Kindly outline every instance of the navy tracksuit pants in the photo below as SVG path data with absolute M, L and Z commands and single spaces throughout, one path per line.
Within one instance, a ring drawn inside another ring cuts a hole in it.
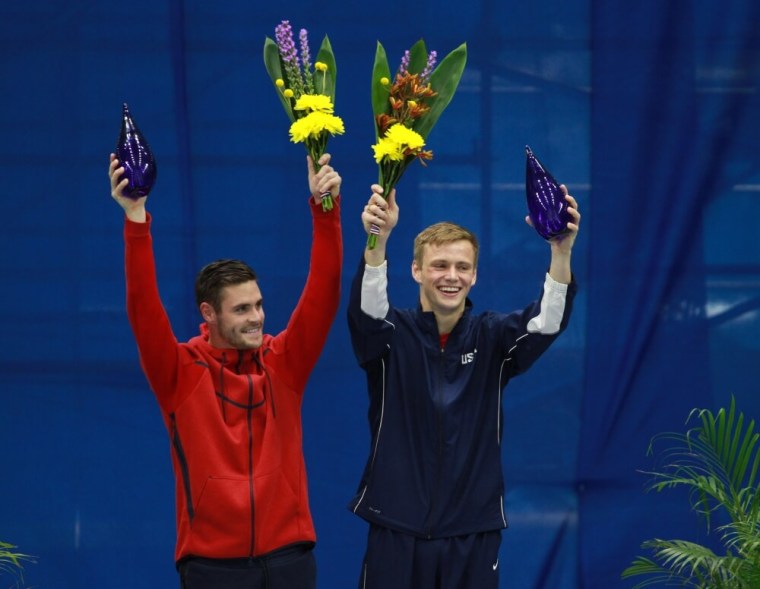
M 366 554 L 363 562 L 358 589 L 498 589 L 499 565 L 498 559 L 501 537 L 501 530 L 437 539 L 425 539 L 370 524 Z
M 199 558 L 189 558 L 178 563 L 177 568 L 180 575 L 180 589 L 316 589 L 316 564 L 311 545 L 296 545 L 256 558 L 217 559 Z

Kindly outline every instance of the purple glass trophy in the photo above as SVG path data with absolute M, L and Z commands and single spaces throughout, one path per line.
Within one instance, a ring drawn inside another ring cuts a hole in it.
M 526 144 L 526 196 L 530 218 L 536 231 L 546 240 L 550 240 L 567 232 L 567 223 L 573 220 L 568 211 L 568 204 L 557 182 L 551 174 L 539 161 Z
M 124 191 L 124 195 L 135 200 L 148 195 L 155 182 L 157 173 L 156 163 L 152 152 L 146 140 L 131 117 L 127 103 L 124 103 L 121 130 L 117 143 L 115 153 L 120 165 L 125 169 L 122 178 L 126 178 L 130 181 Z

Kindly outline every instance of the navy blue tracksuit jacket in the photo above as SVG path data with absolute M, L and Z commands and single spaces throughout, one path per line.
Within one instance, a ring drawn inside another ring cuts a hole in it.
M 504 489 L 500 446 L 502 437 L 502 392 L 510 378 L 528 369 L 566 327 L 577 285 L 560 285 L 547 276 L 540 298 L 523 310 L 507 314 L 492 312 L 474 313 L 470 301 L 442 351 L 434 315 L 421 310 L 389 308 L 386 317 L 372 318 L 361 309 L 362 281 L 366 270 L 363 261 L 351 287 L 348 315 L 354 353 L 366 373 L 369 395 L 370 453 L 356 494 L 348 506 L 359 516 L 372 523 L 424 538 L 441 538 L 505 528 L 507 524 L 503 503 Z M 548 306 L 554 311 L 554 327 L 547 328 L 541 321 Z

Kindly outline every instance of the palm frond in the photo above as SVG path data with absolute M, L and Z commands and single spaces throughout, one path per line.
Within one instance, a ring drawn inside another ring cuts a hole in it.
M 622 578 L 641 576 L 648 577 L 634 587 L 639 588 L 657 584 L 674 585 L 704 589 L 748 589 L 760 587 L 760 491 L 757 486 L 760 469 L 760 433 L 756 433 L 754 419 L 745 425 L 745 416 L 737 410 L 733 396 L 728 410 L 721 408 L 716 414 L 707 409 L 693 409 L 686 423 L 697 417 L 699 425 L 684 432 L 666 432 L 653 437 L 647 453 L 654 456 L 655 445 L 666 444 L 665 450 L 659 453 L 655 468 L 645 474 L 652 476 L 646 488 L 658 492 L 677 487 L 687 487 L 692 510 L 705 520 L 708 532 L 713 534 L 726 552 L 719 556 L 705 546 L 684 540 L 648 540 L 641 544 L 653 557 L 638 556 L 621 574 Z M 711 531 L 710 518 L 718 512 L 730 522 Z
M 23 566 L 24 562 L 35 562 L 35 557 L 21 553 L 15 551 L 16 546 L 9 543 L 0 541 L 0 574 L 8 573 L 17 579 L 23 579 Z
M 684 575 L 679 574 L 649 558 L 639 556 L 632 562 L 630 566 L 623 571 L 621 578 L 626 579 L 637 576 L 646 575 L 648 578 L 636 584 L 633 589 L 640 589 L 654 585 L 676 586 L 683 587 L 696 587 L 689 577 Z

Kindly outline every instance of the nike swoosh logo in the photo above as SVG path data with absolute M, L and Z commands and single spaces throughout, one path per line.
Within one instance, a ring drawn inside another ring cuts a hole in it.
M 496 571 L 498 567 L 499 562 L 498 559 L 497 560 L 492 566 L 493 570 Z

